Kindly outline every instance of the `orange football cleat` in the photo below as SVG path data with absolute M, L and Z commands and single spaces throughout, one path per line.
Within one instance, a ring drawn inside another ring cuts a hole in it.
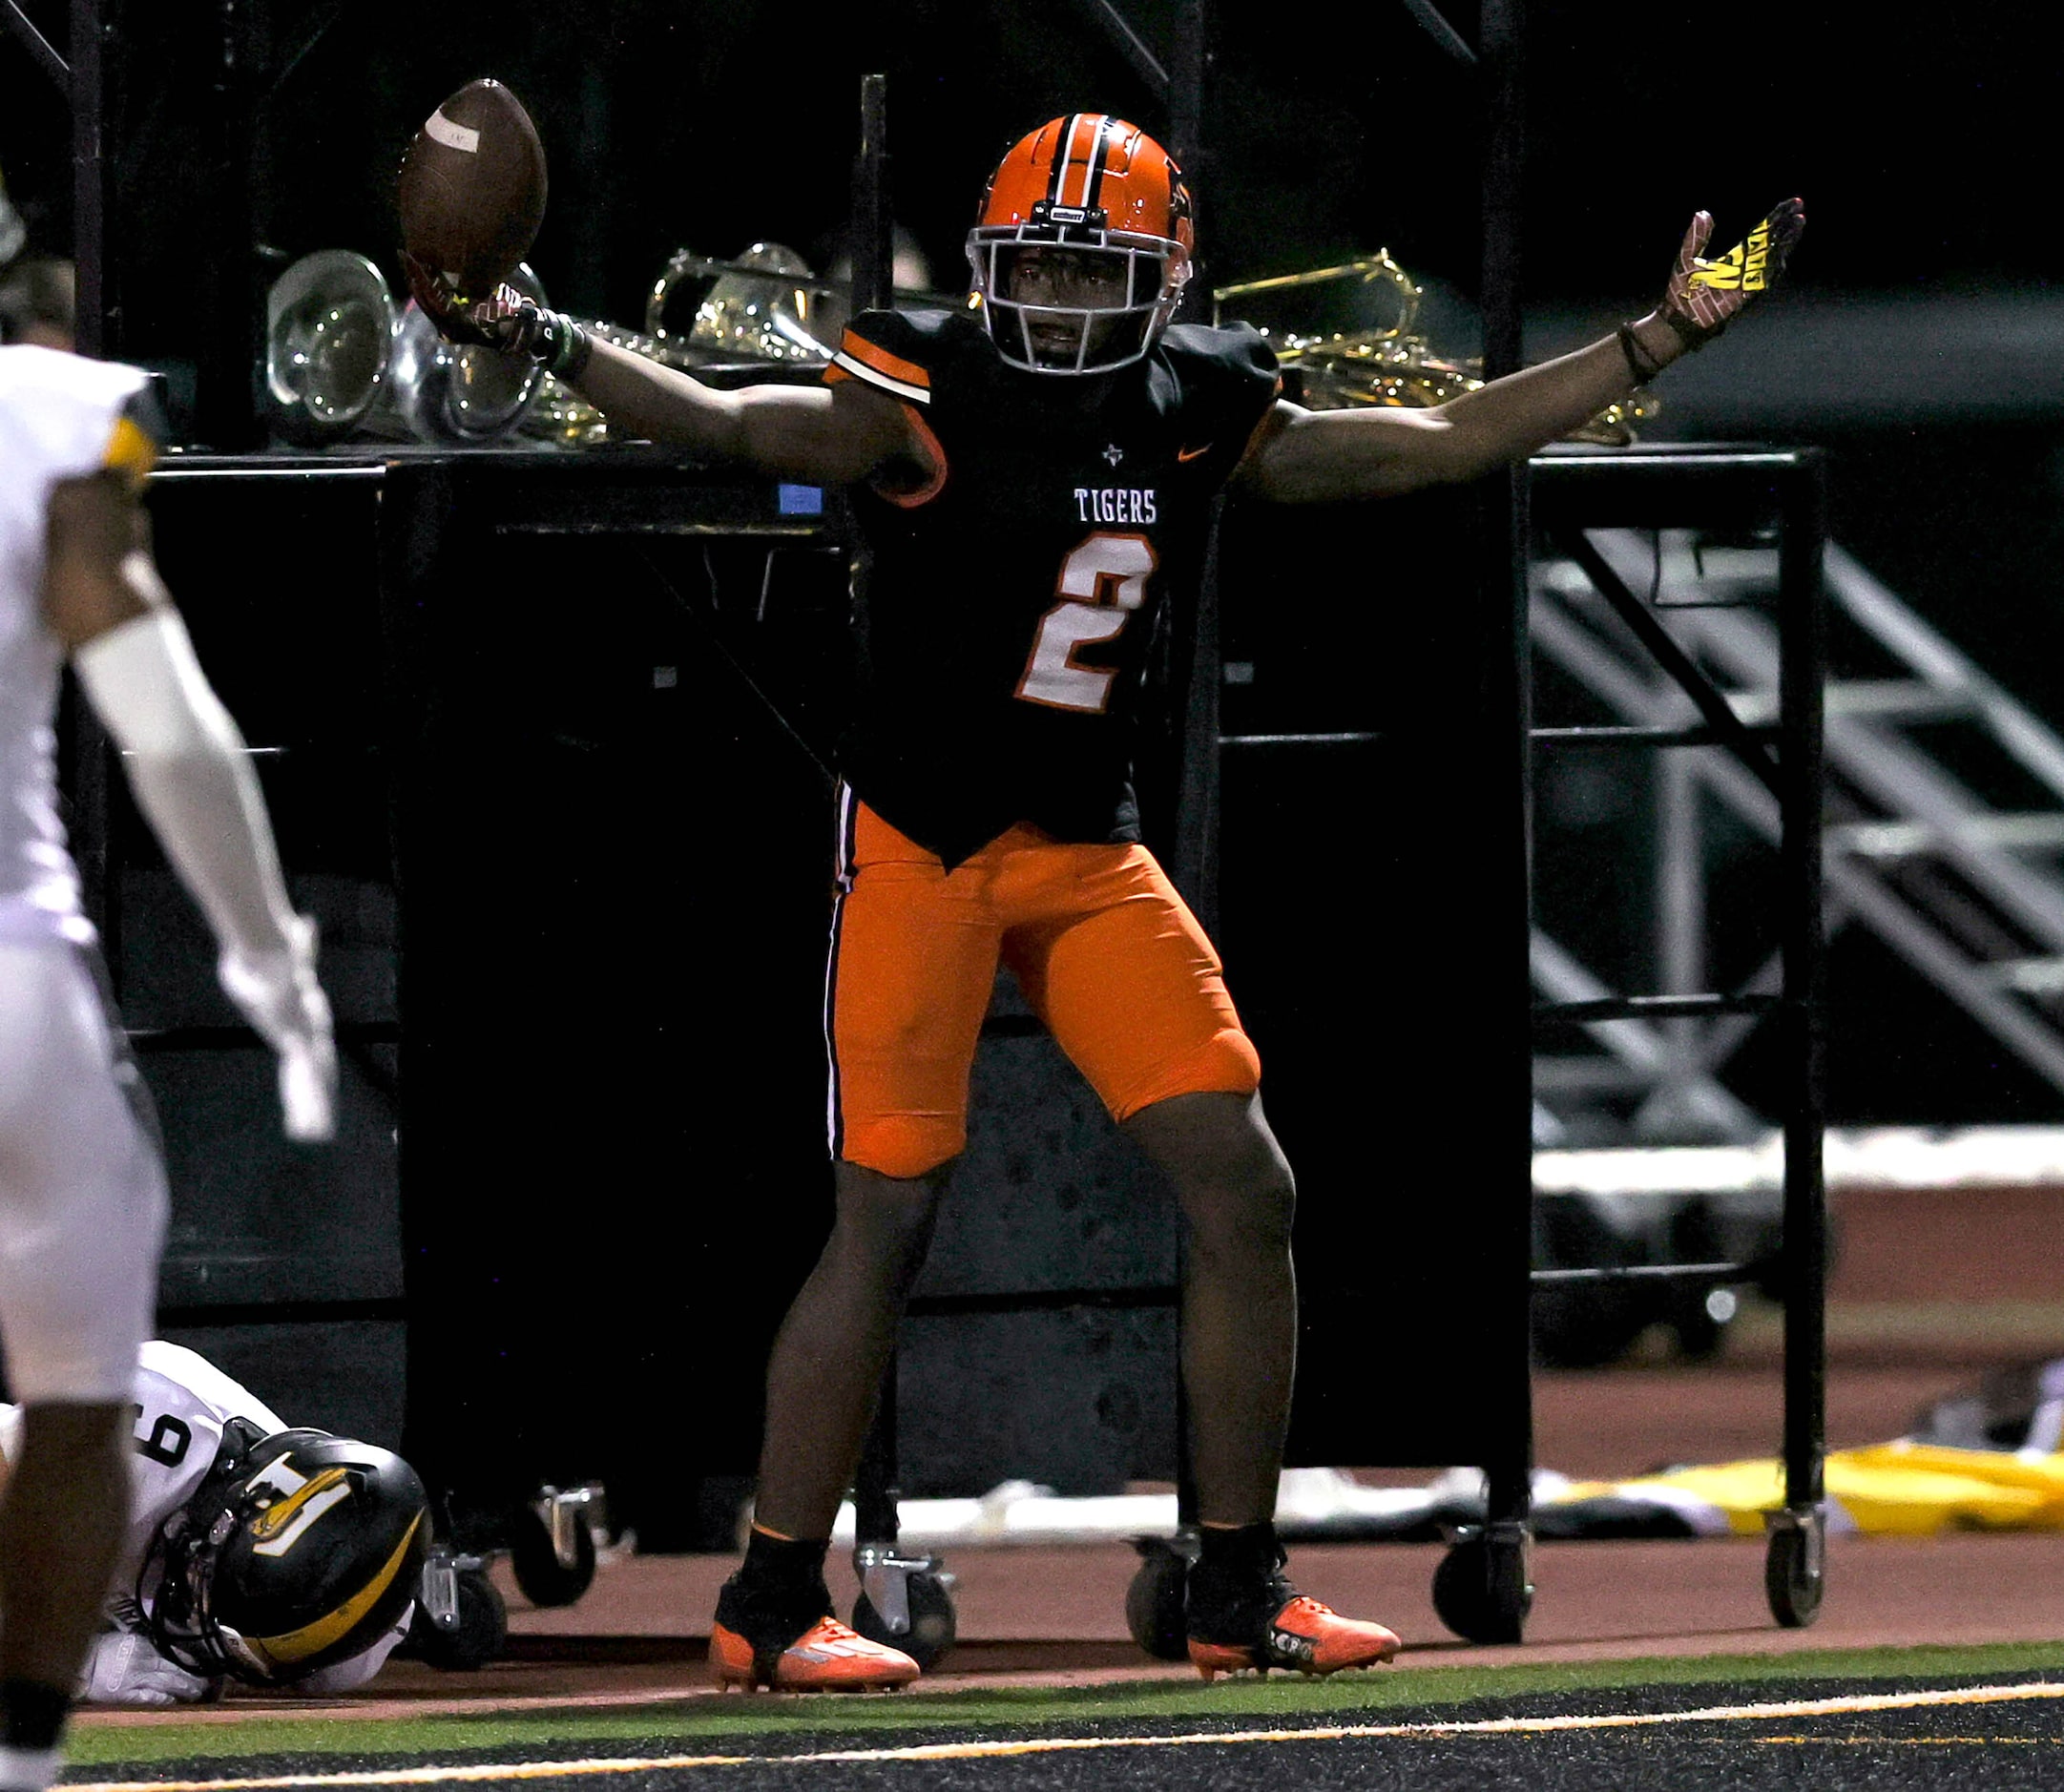
M 1390 1660 L 1399 1646 L 1399 1637 L 1384 1625 L 1342 1617 L 1322 1602 L 1305 1595 L 1293 1595 L 1277 1611 L 1257 1642 L 1221 1642 L 1192 1636 L 1188 1643 L 1188 1656 L 1207 1681 L 1221 1673 L 1276 1668 L 1293 1669 L 1308 1676 L 1324 1676 L 1343 1669 L 1374 1666 Z
M 719 1622 L 713 1625 L 709 1657 L 721 1688 L 739 1686 L 749 1692 L 761 1684 L 778 1691 L 853 1692 L 896 1690 L 920 1677 L 918 1663 L 896 1649 L 873 1642 L 827 1615 L 777 1654 L 757 1652 L 748 1638 Z

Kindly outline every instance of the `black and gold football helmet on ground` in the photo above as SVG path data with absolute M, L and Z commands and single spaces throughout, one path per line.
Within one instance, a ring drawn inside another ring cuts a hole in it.
M 429 1528 L 426 1490 L 412 1469 L 397 1455 L 375 1446 L 312 1429 L 293 1429 L 257 1438 L 245 1427 L 191 1500 L 166 1522 L 145 1558 L 136 1590 L 157 1649 L 193 1673 L 267 1685 L 284 1685 L 361 1654 L 401 1621 L 419 1587 Z

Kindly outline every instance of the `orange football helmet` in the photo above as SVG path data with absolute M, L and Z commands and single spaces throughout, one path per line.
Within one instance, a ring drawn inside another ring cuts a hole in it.
M 1107 115 L 1089 113 L 1055 118 L 1017 142 L 992 175 L 968 245 L 975 292 L 992 338 L 1007 362 L 1034 371 L 1074 375 L 1100 373 L 1143 359 L 1168 322 L 1189 277 L 1194 241 L 1191 200 L 1178 168 L 1161 146 L 1137 127 Z M 1052 281 L 1019 278 L 1021 266 L 1041 264 L 1028 250 L 1066 251 L 1068 262 L 1111 302 L 1071 302 L 1052 290 Z

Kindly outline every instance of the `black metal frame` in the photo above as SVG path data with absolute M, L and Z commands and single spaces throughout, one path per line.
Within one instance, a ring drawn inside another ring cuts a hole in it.
M 1783 1116 L 1783 1508 L 1770 1513 L 1765 1585 L 1774 1617 L 1786 1626 L 1811 1623 L 1821 1602 L 1824 1562 L 1826 1219 L 1824 1178 L 1825 989 L 1822 818 L 1825 622 L 1820 566 L 1825 539 L 1825 473 L 1819 451 L 1747 449 L 1546 457 L 1533 462 L 1533 509 L 1541 533 L 1578 562 L 1600 594 L 1708 719 L 1701 730 L 1562 729 L 1532 731 L 1539 745 L 1718 747 L 1745 764 L 1778 798 L 1782 824 L 1779 896 L 1783 973 L 1779 996 L 1719 992 L 1535 1005 L 1537 1024 L 1768 1011 L 1782 1029 L 1785 1089 Z M 1779 716 L 1775 730 L 1747 726 L 1669 636 L 1652 610 L 1618 581 L 1582 534 L 1589 528 L 1681 526 L 1776 527 L 1779 531 L 1777 619 L 1780 641 Z M 1646 1277 L 1718 1283 L 1754 1279 L 1762 1265 L 1701 1263 L 1650 1267 Z M 1597 1269 L 1533 1272 L 1534 1284 L 1616 1281 L 1643 1271 Z
M 73 115 L 74 252 L 78 319 L 76 338 L 80 353 L 97 356 L 110 352 L 106 294 L 107 238 L 106 233 L 107 180 L 105 144 L 107 87 L 102 51 L 107 38 L 103 0 L 70 0 L 68 53 L 60 54 L 21 10 L 17 0 L 0 0 L 0 18 L 43 71 L 66 94 Z

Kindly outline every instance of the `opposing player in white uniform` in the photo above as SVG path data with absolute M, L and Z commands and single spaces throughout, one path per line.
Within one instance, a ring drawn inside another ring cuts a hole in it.
M 65 1713 L 114 1569 L 127 1512 L 129 1404 L 137 1345 L 150 1327 L 166 1196 L 143 1090 L 99 987 L 94 943 L 56 812 L 53 721 L 60 668 L 69 656 L 88 698 L 122 750 L 136 800 L 218 935 L 222 986 L 279 1054 L 289 1134 L 309 1140 L 329 1135 L 336 1071 L 328 1012 L 313 970 L 313 928 L 289 906 L 261 800 L 236 727 L 207 684 L 149 554 L 138 491 L 156 451 L 139 410 L 143 374 L 34 345 L 0 345 L 0 1323 L 10 1389 L 24 1407 L 20 1448 L 0 1513 L 0 1792 L 39 1792 L 56 1773 Z M 0 262 L 20 244 L 12 212 L 0 214 Z
M 282 1487 L 279 1460 L 298 1446 L 347 1463 L 345 1497 L 324 1499 L 320 1489 L 302 1508 L 321 1506 L 302 1532 L 266 1559 L 209 1542 L 210 1615 L 216 1622 L 268 1596 L 289 1611 L 295 1632 L 348 1607 L 349 1616 L 316 1640 L 325 1664 L 302 1672 L 300 1661 L 273 1663 L 258 1652 L 278 1638 L 240 1637 L 241 1677 L 323 1697 L 350 1691 L 370 1680 L 409 1628 L 418 1583 L 425 1502 L 420 1484 L 400 1460 L 368 1445 L 289 1427 L 265 1403 L 195 1351 L 156 1339 L 143 1343 L 132 1391 L 134 1469 L 126 1532 L 111 1585 L 107 1629 L 94 1638 L 80 1682 L 80 1697 L 92 1702 L 162 1706 L 208 1698 L 219 1680 L 180 1636 L 191 1615 L 156 1611 L 165 1573 L 182 1542 L 238 1506 L 254 1480 L 273 1496 L 270 1512 L 301 1488 Z M 0 1474 L 13 1455 L 20 1430 L 19 1408 L 0 1405 Z M 266 1586 L 248 1585 L 248 1569 L 262 1560 Z

